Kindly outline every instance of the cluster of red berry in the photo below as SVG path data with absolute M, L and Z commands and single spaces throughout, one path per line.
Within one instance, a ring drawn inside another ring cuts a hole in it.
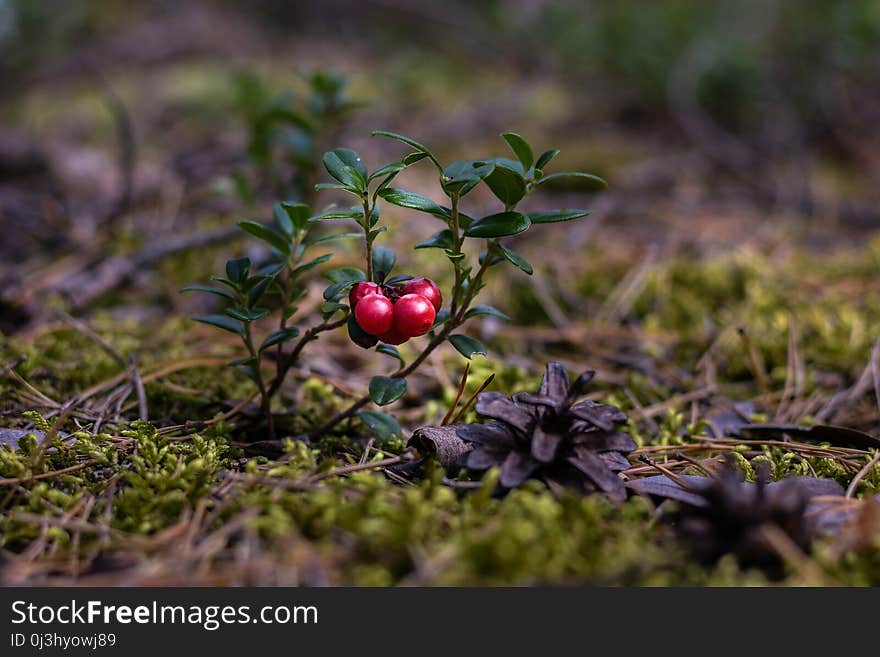
M 421 277 L 411 279 L 401 286 L 383 286 L 370 282 L 359 282 L 351 290 L 349 296 L 350 306 L 359 327 L 366 333 L 388 344 L 399 345 L 413 337 L 423 335 L 429 331 L 442 304 L 442 297 L 439 288 L 431 279 Z

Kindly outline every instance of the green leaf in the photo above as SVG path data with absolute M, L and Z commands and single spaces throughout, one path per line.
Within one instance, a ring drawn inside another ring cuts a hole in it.
M 275 280 L 274 276 L 260 276 L 249 278 L 246 284 L 248 306 L 254 306 L 262 297 Z
M 380 343 L 376 348 L 377 352 L 387 355 L 398 360 L 401 368 L 405 367 L 405 362 L 398 349 L 396 346 L 383 343 Z
M 244 328 L 241 323 L 227 316 L 223 315 L 214 314 L 194 318 L 195 321 L 214 326 L 223 330 L 240 335 L 244 335 Z
M 427 153 L 419 151 L 407 154 L 403 159 L 402 157 L 402 161 L 406 166 L 410 166 L 428 157 Z
M 535 164 L 535 170 L 538 171 L 543 170 L 544 167 L 560 152 L 559 149 L 551 149 L 542 153 Z
M 270 347 L 287 342 L 297 337 L 300 332 L 298 328 L 294 327 L 287 327 L 275 331 L 265 338 L 259 347 L 258 351 L 261 352 Z
M 450 230 L 445 229 L 436 233 L 425 240 L 415 245 L 415 249 L 437 248 L 446 249 L 452 249 L 454 246 L 454 241 L 453 236 Z
M 514 235 L 523 232 L 529 228 L 530 222 L 527 216 L 517 212 L 503 212 L 484 217 L 473 222 L 465 232 L 466 237 L 493 238 Z
M 380 177 L 398 173 L 407 167 L 406 163 L 398 161 L 390 163 L 379 168 L 369 175 L 368 182 Z
M 487 305 L 477 305 L 468 310 L 463 317 L 467 319 L 478 316 L 490 316 L 505 320 L 512 320 L 509 316 L 494 307 Z
M 377 247 L 373 249 L 373 265 L 374 275 L 372 280 L 381 282 L 386 278 L 393 268 L 396 262 L 396 255 L 394 251 L 387 247 Z
M 327 279 L 334 283 L 349 281 L 363 281 L 367 280 L 366 274 L 360 269 L 356 267 L 342 267 L 328 271 L 325 275 Z
M 360 420 L 383 440 L 388 440 L 394 436 L 402 436 L 402 430 L 398 422 L 393 416 L 379 411 L 369 410 L 359 411 L 358 416 Z
M 256 383 L 258 379 L 256 369 L 251 365 L 243 365 L 239 367 L 239 368 L 242 373 L 250 379 Z
M 534 157 L 532 149 L 528 142 L 519 134 L 511 132 L 506 132 L 501 135 L 508 144 L 522 164 L 525 171 L 528 171 L 534 162 Z
M 241 308 L 227 308 L 224 312 L 231 317 L 246 322 L 256 321 L 268 315 L 270 311 L 266 308 L 243 309 Z
M 518 170 L 519 162 L 515 168 L 504 162 L 502 158 L 497 158 L 492 173 L 485 178 L 485 182 L 497 198 L 507 206 L 513 206 L 521 200 L 527 193 L 526 181 L 522 173 Z
M 380 209 L 378 205 L 374 203 L 373 207 L 371 211 L 369 225 L 370 228 L 374 227 L 378 222 L 380 218 Z
M 335 313 L 342 310 L 347 311 L 348 309 L 348 305 L 341 303 L 329 301 L 321 305 L 322 318 L 326 320 L 330 319 Z
M 457 252 L 451 249 L 444 249 L 444 253 L 448 259 L 452 261 L 461 260 L 465 258 L 466 254 L 462 252 Z
M 330 211 L 313 217 L 315 221 L 335 219 L 354 219 L 360 222 L 363 217 L 363 210 L 354 208 L 348 210 Z
M 449 320 L 450 316 L 450 311 L 446 308 L 441 308 L 436 314 L 434 323 L 431 328 L 432 331 L 442 324 Z
M 225 267 L 228 281 L 234 285 L 239 285 L 245 278 L 246 280 L 250 267 L 250 259 L 246 257 L 235 259 L 231 259 L 227 261 Z
M 412 280 L 414 277 L 410 275 L 397 275 L 385 281 L 384 284 L 390 286 L 394 286 L 409 280 Z
M 232 367 L 237 367 L 245 365 L 256 365 L 258 358 L 251 356 L 235 359 L 227 362 L 227 366 Z
M 230 300 L 234 300 L 236 299 L 235 295 L 226 290 L 212 287 L 207 285 L 189 285 L 180 289 L 180 293 L 193 291 L 209 293 L 210 294 L 214 294 Z
M 347 239 L 359 238 L 363 236 L 363 232 L 347 232 L 341 233 L 330 234 L 314 238 L 306 241 L 306 246 L 313 246 L 318 244 Z
M 357 323 L 353 313 L 348 315 L 347 326 L 349 337 L 351 341 L 362 348 L 367 349 L 371 348 L 377 344 L 378 340 L 376 336 L 366 333 Z
M 338 148 L 324 154 L 323 161 L 326 169 L 331 176 L 344 185 L 360 192 L 366 189 L 368 172 L 359 154 L 348 148 Z
M 314 187 L 315 191 L 332 190 L 351 191 L 349 186 L 337 183 L 317 183 Z
M 244 231 L 265 242 L 286 255 L 290 255 L 291 247 L 287 239 L 272 229 L 257 222 L 251 221 L 241 221 L 237 224 Z
M 388 231 L 388 226 L 384 225 L 369 231 L 369 239 L 374 240 L 376 236 L 380 234 Z
M 414 148 L 432 161 L 439 171 L 442 173 L 443 168 L 436 157 L 434 155 L 426 146 L 412 139 L 397 133 L 381 130 L 376 130 L 371 133 L 372 136 L 385 136 L 402 142 Z
M 334 283 L 326 288 L 323 294 L 323 298 L 328 301 L 336 299 L 340 297 L 358 282 L 357 280 L 347 280 Z
M 385 188 L 378 195 L 388 202 L 398 206 L 427 213 L 447 221 L 451 220 L 452 217 L 451 210 L 438 204 L 430 199 L 414 192 L 397 188 Z
M 607 182 L 595 175 L 579 172 L 561 172 L 548 175 L 543 177 L 534 184 L 539 185 L 543 185 L 551 181 L 566 178 L 575 178 L 579 180 L 584 188 L 597 191 L 607 187 Z
M 405 379 L 399 378 L 393 378 L 385 376 L 374 376 L 371 380 L 369 386 L 369 392 L 371 400 L 376 404 L 380 406 L 384 406 L 394 402 L 401 398 L 405 393 L 407 389 L 407 385 Z
M 505 258 L 501 254 L 499 250 L 495 248 L 490 248 L 488 251 L 482 251 L 479 255 L 478 260 L 481 265 L 484 263 L 487 257 L 489 258 L 488 265 L 490 267 L 505 261 Z
M 396 178 L 400 171 L 391 171 L 382 179 L 380 183 L 375 189 L 373 193 L 373 200 L 374 208 L 377 196 Z M 426 157 L 423 153 L 414 153 L 404 158 L 400 163 L 404 168 L 415 162 Z M 414 158 L 413 156 L 419 156 Z
M 514 251 L 500 243 L 495 245 L 498 249 L 500 253 L 506 260 L 520 269 L 528 275 L 533 275 L 533 267 L 524 258 Z
M 455 334 L 448 337 L 449 342 L 465 357 L 470 359 L 475 355 L 485 355 L 487 351 L 485 346 L 478 340 L 469 336 L 461 334 Z
M 441 179 L 443 188 L 447 195 L 457 194 L 463 196 L 473 189 L 476 185 L 493 171 L 495 165 L 493 161 L 482 161 L 464 160 L 453 162 L 445 168 Z
M 503 157 L 497 157 L 492 160 L 496 166 L 502 166 L 520 174 L 522 176 L 524 176 L 526 172 L 519 160 Z
M 314 220 L 311 220 L 311 209 L 308 204 L 290 201 L 285 201 L 279 204 L 283 211 L 283 215 L 287 217 L 297 231 L 305 231 Z M 290 236 L 294 233 L 282 227 L 283 231 Z M 280 219 L 280 214 L 276 214 L 276 221 Z
M 265 277 L 267 276 L 273 278 L 286 266 L 286 261 L 281 260 L 276 262 L 271 262 L 262 267 L 255 272 L 255 276 L 260 277 Z
M 238 289 L 239 285 L 235 282 L 223 276 L 213 274 L 208 277 L 212 281 L 219 282 L 233 289 Z
M 574 220 L 590 215 L 592 211 L 584 210 L 551 210 L 537 213 L 530 213 L 528 216 L 532 224 L 539 224 L 560 222 L 564 222 Z
M 293 222 L 281 203 L 276 203 L 273 207 L 273 217 L 275 220 L 276 224 L 283 234 L 288 238 L 292 237 L 295 229 Z
M 318 265 L 328 261 L 333 257 L 332 253 L 323 255 L 301 264 L 295 267 L 290 273 L 295 276 L 311 269 Z

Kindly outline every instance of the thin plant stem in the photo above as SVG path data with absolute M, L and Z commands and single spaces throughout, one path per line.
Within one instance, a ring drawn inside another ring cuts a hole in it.
M 459 195 L 454 193 L 451 197 L 451 217 L 450 225 L 453 238 L 453 252 L 460 255 L 463 241 L 463 237 L 460 234 L 458 201 L 459 203 Z M 460 262 L 460 258 L 454 258 L 452 262 L 454 270 L 454 277 L 453 294 L 450 303 L 450 312 L 453 316 L 456 314 L 458 306 L 458 298 L 462 284 L 462 275 Z
M 321 333 L 341 327 L 347 322 L 347 316 L 331 322 L 327 320 L 307 330 L 300 339 L 291 351 L 280 360 L 277 368 L 275 377 L 269 386 L 267 393 L 270 397 L 274 396 L 280 388 L 288 371 L 297 361 L 301 353 L 307 344 L 317 339 Z
M 366 270 L 367 280 L 373 283 L 374 275 L 373 268 L 372 241 L 370 237 L 370 223 L 372 215 L 372 210 L 369 201 L 369 197 L 365 196 L 363 203 L 364 218 L 363 221 Z
M 254 377 L 257 385 L 260 392 L 263 410 L 266 417 L 268 431 L 270 439 L 274 439 L 275 435 L 274 426 L 274 421 L 271 410 L 271 398 L 268 393 L 262 373 L 260 357 L 254 347 L 252 338 L 250 322 L 246 322 L 244 339 L 245 345 L 252 358 L 255 360 L 254 373 Z

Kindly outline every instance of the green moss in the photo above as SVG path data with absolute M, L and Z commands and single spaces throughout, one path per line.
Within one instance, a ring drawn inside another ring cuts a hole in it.
M 71 418 L 61 428 L 74 436 L 69 444 L 56 439 L 49 450 L 40 450 L 35 435 L 22 439 L 18 451 L 0 446 L 0 478 L 30 477 L 74 467 L 70 473 L 24 482 L 16 488 L 0 514 L 1 547 L 20 554 L 41 540 L 59 564 L 73 558 L 85 563 L 98 551 L 111 556 L 133 554 L 158 566 L 179 559 L 172 536 L 201 508 L 205 521 L 193 540 L 216 540 L 203 566 L 216 581 L 231 581 L 241 554 L 267 559 L 292 576 L 319 570 L 326 583 L 370 585 L 409 584 L 475 585 L 557 583 L 625 585 L 766 585 L 761 573 L 740 570 L 729 557 L 708 568 L 695 563 L 645 501 L 635 498 L 617 507 L 598 497 L 556 496 L 535 483 L 501 498 L 493 497 L 497 473 L 489 473 L 481 490 L 464 492 L 443 485 L 439 468 L 428 466 L 428 477 L 406 485 L 375 470 L 308 482 L 309 476 L 359 461 L 364 436 L 357 421 L 312 446 L 287 440 L 284 459 L 246 458 L 231 442 L 265 438 L 259 419 L 246 415 L 212 425 L 198 435 L 169 437 L 146 423 L 109 422 L 97 435 L 81 430 Z M 808 367 L 804 395 L 829 390 L 825 380 L 850 381 L 865 367 L 873 338 L 870 327 L 880 322 L 880 305 L 871 294 L 879 247 L 873 243 L 858 255 L 772 260 L 750 252 L 701 261 L 679 259 L 657 263 L 623 321 L 673 339 L 646 344 L 662 364 L 692 373 L 697 359 L 711 346 L 720 385 L 748 399 L 759 392 L 737 328 L 743 322 L 768 371 L 772 388 L 780 390 L 786 375 L 791 317 L 795 318 L 800 353 Z M 116 360 L 79 332 L 61 324 L 27 342 L 12 340 L 1 347 L 3 362 L 28 354 L 18 371 L 47 395 L 62 401 L 126 371 Z M 223 365 L 184 369 L 146 383 L 150 416 L 160 426 L 212 418 L 253 393 L 253 384 Z M 171 319 L 149 327 L 120 323 L 100 313 L 91 320 L 95 329 L 124 359 L 134 354 L 142 374 L 198 356 L 235 357 L 237 344 L 206 336 L 188 320 Z M 630 412 L 628 430 L 640 445 L 688 445 L 708 437 L 705 417 L 692 421 L 690 404 L 670 407 L 646 423 L 623 390 L 625 386 L 643 406 L 667 401 L 684 387 L 635 370 L 623 370 L 621 377 L 599 387 L 604 400 Z M 867 460 L 861 456 L 848 463 L 778 445 L 739 445 L 733 452 L 749 480 L 765 464 L 774 480 L 793 475 L 830 477 L 846 486 Z M 867 545 L 840 556 L 832 544 L 820 543 L 812 560 L 817 572 L 791 572 L 782 584 L 878 584 L 878 549 Z M 297 387 L 289 399 L 277 400 L 276 411 L 294 409 L 280 424 L 282 436 L 296 436 L 340 409 L 346 403 L 327 382 L 310 378 Z M 492 358 L 473 359 L 465 398 L 494 373 L 493 391 L 534 390 L 542 369 L 506 363 L 505 348 L 520 354 L 522 344 L 495 341 Z M 599 308 L 632 265 L 609 255 L 608 268 L 590 258 L 576 285 L 590 306 Z M 437 385 L 419 407 L 405 408 L 407 428 L 442 418 L 455 396 L 454 387 Z M 515 286 L 504 307 L 528 325 L 544 315 L 531 288 Z M 25 411 L 14 384 L 6 382 L 3 394 L 6 405 L 19 411 L 10 423 L 47 432 L 54 421 Z M 454 385 L 462 374 L 462 360 L 451 351 L 438 352 Z M 863 476 L 856 495 L 880 492 L 880 465 Z M 56 520 L 70 514 L 104 531 L 77 533 Z M 567 357 L 581 358 L 560 342 L 551 346 Z M 380 445 L 393 453 L 403 450 L 403 440 Z M 34 518 L 56 519 L 47 525 Z

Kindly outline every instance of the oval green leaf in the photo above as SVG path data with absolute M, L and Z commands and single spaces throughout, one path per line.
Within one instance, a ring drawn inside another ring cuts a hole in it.
M 541 170 L 560 152 L 559 149 L 549 149 L 541 154 L 535 164 L 535 170 Z
M 579 172 L 561 172 L 548 175 L 543 177 L 535 183 L 537 186 L 543 185 L 551 181 L 558 180 L 565 178 L 574 178 L 581 182 L 583 187 L 590 190 L 598 191 L 607 187 L 607 182 L 600 177 L 590 174 Z
M 379 196 L 390 203 L 398 206 L 427 213 L 447 221 L 451 220 L 452 215 L 450 209 L 440 205 L 428 198 L 414 192 L 402 189 L 389 187 L 380 191 Z
M 394 251 L 387 247 L 376 247 L 373 250 L 373 280 L 380 282 L 384 281 L 393 268 L 396 262 L 396 255 Z
M 242 258 L 232 259 L 228 260 L 225 266 L 227 277 L 232 284 L 240 284 L 248 275 L 250 268 L 250 260 L 247 256 Z
M 405 362 L 398 349 L 396 346 L 384 343 L 381 343 L 376 347 L 376 351 L 391 357 L 399 361 L 401 368 L 405 367 Z
M 534 157 L 532 149 L 528 142 L 519 134 L 511 132 L 506 132 L 501 135 L 522 164 L 525 171 L 528 171 L 534 161 Z
M 449 342 L 466 358 L 470 359 L 475 355 L 485 355 L 487 352 L 486 348 L 479 340 L 463 334 L 455 334 L 448 337 Z
M 317 266 L 318 265 L 328 261 L 333 257 L 332 253 L 320 256 L 297 266 L 291 271 L 291 275 L 296 276 Z
M 286 327 L 286 328 L 277 330 L 266 337 L 259 347 L 259 351 L 261 352 L 270 347 L 286 342 L 295 338 L 301 333 L 297 327 Z
M 402 431 L 400 425 L 394 417 L 386 413 L 373 410 L 365 410 L 358 413 L 358 417 L 362 422 L 382 439 L 387 440 L 395 436 L 402 436 Z
M 311 208 L 308 204 L 291 201 L 285 201 L 279 204 L 283 213 L 276 213 L 276 221 L 286 234 L 292 235 L 293 231 L 288 229 L 280 224 L 285 220 L 281 217 L 286 217 L 295 229 L 301 231 L 306 231 L 311 222 Z
M 180 293 L 194 291 L 212 294 L 231 300 L 235 300 L 236 297 L 229 291 L 212 287 L 207 285 L 189 285 L 180 289 Z
M 484 179 L 487 185 L 498 199 L 507 206 L 513 206 L 523 198 L 527 192 L 527 185 L 522 173 L 517 170 L 519 163 L 515 163 L 517 168 L 512 167 L 500 160 L 500 158 L 496 160 L 494 170 Z
M 527 216 L 517 212 L 504 212 L 484 217 L 473 222 L 465 232 L 466 237 L 488 238 L 503 237 L 518 234 L 528 229 L 531 224 Z
M 418 151 L 422 153 L 431 160 L 438 169 L 442 172 L 442 167 L 438 160 L 430 150 L 424 145 L 412 139 L 395 132 L 381 130 L 371 131 L 371 136 L 385 136 L 402 142 L 414 148 Z
M 503 258 L 524 272 L 529 275 L 533 275 L 533 269 L 529 262 L 524 259 L 516 252 L 501 244 L 495 244 Z
M 356 267 L 342 267 L 328 271 L 325 275 L 327 279 L 334 283 L 349 281 L 363 281 L 367 280 L 366 274 L 360 269 Z
M 383 376 L 376 376 L 371 379 L 369 386 L 369 392 L 371 400 L 376 404 L 380 406 L 384 406 L 390 404 L 399 399 L 404 395 L 407 389 L 406 379 Z
M 453 236 L 450 230 L 445 229 L 436 233 L 425 240 L 415 245 L 414 249 L 438 248 L 451 250 L 454 246 Z
M 237 224 L 244 231 L 265 242 L 279 251 L 286 255 L 290 255 L 291 250 L 291 246 L 287 239 L 273 229 L 254 221 L 241 221 Z
M 477 305 L 468 310 L 463 317 L 466 319 L 479 316 L 490 316 L 505 320 L 512 320 L 509 316 L 497 309 L 488 305 Z
M 330 175 L 344 185 L 361 192 L 366 189 L 368 172 L 359 154 L 348 148 L 337 148 L 324 154 L 323 161 L 326 169 Z
M 528 216 L 532 224 L 537 224 L 563 222 L 574 220 L 590 215 L 592 211 L 586 210 L 552 210 L 548 211 L 531 213 Z
M 215 314 L 193 318 L 195 321 L 217 327 L 223 330 L 240 335 L 244 335 L 244 328 L 241 322 L 224 315 Z
M 268 315 L 270 311 L 266 308 L 255 308 L 251 309 L 235 308 L 227 308 L 224 312 L 231 317 L 246 322 L 256 321 Z

